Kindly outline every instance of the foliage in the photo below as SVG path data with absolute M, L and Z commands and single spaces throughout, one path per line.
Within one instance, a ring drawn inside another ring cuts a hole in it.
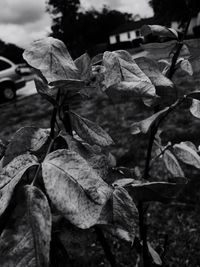
M 110 33 L 117 28 L 117 27 L 130 21 L 132 21 L 132 14 L 124 13 L 115 10 L 111 10 L 107 7 L 103 7 L 101 11 L 93 9 L 85 11 L 82 11 L 80 7 L 80 1 L 76 0 L 76 1 L 67 0 L 69 1 L 59 0 L 49 0 L 47 4 L 47 9 L 49 13 L 53 15 L 52 26 L 52 36 L 59 39 L 63 41 L 68 48 L 73 57 L 76 57 L 80 55 L 85 51 L 87 51 L 91 54 L 94 54 L 95 52 L 94 46 L 101 43 L 107 43 Z
M 187 21 L 188 17 L 188 8 L 189 8 L 192 15 L 196 16 L 200 10 L 200 4 L 198 0 L 188 0 L 190 1 L 184 0 L 150 0 L 149 3 L 152 8 L 153 8 L 155 16 L 159 21 L 165 25 L 170 23 L 172 21 L 176 21 L 183 22 Z
M 139 264 L 144 267 L 157 265 L 162 266 L 162 257 L 152 246 L 147 238 L 146 211 L 151 202 L 168 203 L 174 199 L 187 182 L 182 165 L 186 164 L 198 169 L 200 168 L 200 159 L 196 146 L 190 142 L 182 142 L 178 144 L 163 144 L 158 130 L 167 116 L 176 110 L 178 106 L 187 100 L 199 101 L 200 92 L 191 92 L 186 95 L 178 94 L 174 91 L 176 101 L 167 106 L 162 100 L 168 96 L 162 92 L 176 88 L 174 84 L 162 72 L 154 61 L 142 58 L 135 61 L 128 52 L 124 51 L 105 52 L 98 60 L 93 60 L 86 54 L 73 61 L 67 49 L 62 42 L 50 37 L 34 42 L 24 54 L 25 60 L 36 69 L 37 76 L 35 82 L 38 93 L 53 105 L 53 109 L 50 124 L 50 129 L 42 129 L 35 127 L 24 127 L 16 132 L 5 149 L 2 144 L 1 160 L 0 187 L 1 208 L 0 212 L 1 238 L 0 242 L 1 266 L 25 266 L 56 266 L 56 259 L 52 260 L 52 253 L 59 256 L 59 262 L 68 256 L 67 246 L 74 237 L 73 231 L 87 231 L 94 229 L 101 243 L 107 258 L 111 266 L 115 266 L 116 262 L 104 236 L 104 232 L 115 236 L 133 245 L 140 256 Z M 113 102 L 128 101 L 141 101 L 150 108 L 154 108 L 154 114 L 139 122 L 133 122 L 130 128 L 133 135 L 141 133 L 149 135 L 146 163 L 144 171 L 126 168 L 117 165 L 110 152 L 110 146 L 114 145 L 112 138 L 97 124 L 85 118 L 71 110 L 74 102 L 80 101 L 80 96 L 85 96 L 89 88 L 95 91 L 98 86 L 110 97 Z M 167 178 L 160 180 L 156 177 L 151 177 L 151 168 L 158 158 L 162 160 L 169 174 Z M 157 34 L 164 34 L 171 31 L 163 27 L 150 27 Z M 184 69 L 190 73 L 190 64 L 185 64 Z M 177 69 L 181 67 L 179 61 L 174 64 Z M 64 254 L 57 252 L 61 246 L 64 250 Z M 195 109 L 195 115 L 199 115 L 199 109 Z

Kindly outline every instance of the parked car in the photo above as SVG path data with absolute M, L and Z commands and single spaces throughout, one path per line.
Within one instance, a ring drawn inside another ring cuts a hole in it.
M 0 56 L 0 93 L 1 99 L 6 100 L 6 101 L 13 100 L 16 96 L 16 91 L 21 88 L 25 86 L 26 82 L 24 78 L 25 75 L 31 75 L 31 69 L 25 64 L 15 64 L 6 58 Z

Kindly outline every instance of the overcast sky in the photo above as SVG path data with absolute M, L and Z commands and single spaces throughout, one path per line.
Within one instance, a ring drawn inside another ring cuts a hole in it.
M 49 14 L 45 12 L 45 4 L 46 0 L 0 0 L 0 38 L 6 42 L 10 42 L 22 47 L 25 47 L 30 44 L 31 41 L 38 39 L 46 35 L 50 32 L 51 20 Z M 153 15 L 152 9 L 148 5 L 148 0 L 80 0 L 81 3 L 84 9 L 87 9 L 93 7 L 97 9 L 101 8 L 104 5 L 106 5 L 113 9 L 116 9 L 124 12 L 126 11 L 135 15 L 138 14 L 142 17 L 149 17 Z

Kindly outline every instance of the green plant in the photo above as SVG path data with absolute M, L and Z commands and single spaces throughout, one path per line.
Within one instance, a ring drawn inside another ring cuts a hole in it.
M 172 82 L 167 76 L 172 77 L 178 67 L 191 74 L 191 66 L 188 60 L 178 60 L 181 47 L 179 46 L 170 66 L 166 61 L 162 74 L 157 63 L 147 58 L 139 58 L 135 62 L 127 51 L 104 52 L 103 56 L 98 56 L 92 59 L 86 54 L 73 61 L 62 41 L 51 38 L 35 41 L 30 48 L 24 52 L 24 58 L 35 70 L 36 74 L 35 83 L 38 93 L 53 105 L 53 109 L 50 124 L 50 129 L 40 129 L 36 127 L 24 127 L 16 132 L 6 148 L 2 145 L 0 201 L 0 229 L 1 233 L 0 248 L 0 266 L 55 266 L 59 264 L 57 258 L 67 265 L 70 260 L 68 256 L 68 242 L 82 233 L 79 229 L 86 231 L 95 231 L 111 266 L 117 266 L 116 260 L 104 235 L 106 232 L 130 243 L 139 253 L 139 266 L 149 266 L 162 265 L 162 256 L 155 251 L 148 240 L 146 218 L 146 212 L 151 201 L 168 202 L 174 198 L 187 182 L 178 160 L 200 169 L 200 157 L 195 146 L 190 142 L 175 144 L 170 143 L 163 145 L 158 130 L 165 118 L 186 100 L 192 99 L 191 113 L 199 119 L 200 92 L 192 92 L 182 95 L 176 91 Z M 140 173 L 133 169 L 115 165 L 115 161 L 109 150 L 110 146 L 114 145 L 112 138 L 96 123 L 92 122 L 73 111 L 73 105 L 86 97 L 89 89 L 94 91 L 96 87 L 101 87 L 114 102 L 142 100 L 144 104 L 155 109 L 154 114 L 142 121 L 133 123 L 130 128 L 133 135 L 140 133 L 149 134 L 149 143 L 144 171 Z M 162 159 L 167 169 L 171 175 L 168 180 L 161 181 L 151 176 L 151 167 L 158 158 Z M 178 38 L 177 32 L 158 26 L 148 26 L 143 28 L 144 34 L 151 32 L 156 34 Z

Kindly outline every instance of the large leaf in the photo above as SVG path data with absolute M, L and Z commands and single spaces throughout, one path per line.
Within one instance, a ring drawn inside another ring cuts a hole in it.
M 186 182 L 186 179 L 182 178 L 184 179 L 179 178 L 178 180 L 177 178 L 177 183 L 159 182 L 141 182 L 130 184 L 125 187 L 134 200 L 140 202 L 151 201 L 168 202 L 175 198 L 181 189 L 182 189 Z
M 110 197 L 112 190 L 91 167 L 80 155 L 72 151 L 62 149 L 64 150 L 58 150 L 49 154 L 46 158 L 42 165 L 42 170 L 45 187 L 51 200 L 55 206 L 63 215 L 66 218 L 73 224 L 80 228 L 88 228 L 96 224 L 101 213 L 103 207 Z
M 179 144 L 175 144 L 173 147 L 173 151 L 177 158 L 183 162 L 187 164 L 191 165 L 199 169 L 200 169 L 200 157 L 195 150 L 190 147 L 192 146 L 189 146 L 185 143 L 181 143 Z
M 152 34 L 156 36 L 163 37 L 169 37 L 175 39 L 179 38 L 178 37 L 178 33 L 174 29 L 165 27 L 166 26 L 156 25 L 143 25 L 141 29 L 141 34 L 144 36 L 148 36 L 146 35 Z
M 90 144 L 96 144 L 100 146 L 108 146 L 113 144 L 113 141 L 109 135 L 98 125 L 93 122 L 86 119 L 73 112 L 70 113 L 70 114 L 72 126 L 75 131 L 82 139 L 86 141 Z
M 105 179 L 108 174 L 108 170 L 110 162 L 109 161 L 109 157 L 100 151 L 100 153 L 98 150 L 91 146 L 85 143 L 85 144 L 70 136 L 65 134 L 65 135 L 60 136 L 67 142 L 68 148 L 69 149 L 76 152 L 77 153 L 86 160 L 89 164 L 97 173 L 99 175 L 103 178 L 101 179 Z
M 134 134 L 142 133 L 146 134 L 148 132 L 152 125 L 154 125 L 168 112 L 169 108 L 168 107 L 154 114 L 146 119 L 143 120 L 138 122 L 134 122 L 131 126 L 131 133 Z
M 35 68 L 40 70 L 47 80 L 49 82 L 53 81 L 60 80 L 79 79 L 77 78 L 79 77 L 77 68 L 63 42 L 57 39 L 51 37 L 41 39 L 34 42 L 32 44 L 23 54 L 24 59 L 28 62 L 28 64 Z
M 199 119 L 200 119 L 200 101 L 194 98 L 192 101 L 192 104 L 190 108 L 190 111 L 193 116 Z
M 167 77 L 162 74 L 157 63 L 153 60 L 145 57 L 141 57 L 135 59 L 136 62 L 140 68 L 149 78 L 156 88 L 161 88 L 161 87 L 166 90 L 169 88 L 169 89 L 173 88 L 173 83 Z M 157 89 L 156 92 L 159 96 L 159 92 Z
M 184 173 L 178 161 L 174 155 L 168 150 L 165 150 L 163 157 L 163 160 L 168 171 L 175 177 L 184 177 Z
M 14 190 L 17 184 L 18 184 L 26 170 L 32 166 L 37 165 L 37 158 L 34 156 L 27 153 L 27 154 L 20 155 L 12 160 L 12 161 L 3 168 L 0 174 L 0 204 L 1 202 L 0 209 L 0 217 L 7 207 L 12 196 Z
M 46 198 L 42 191 L 35 187 L 31 186 L 25 186 L 23 194 L 24 194 L 22 202 L 18 203 L 18 205 L 11 217 L 11 219 L 8 225 L 2 233 L 0 240 L 0 266 L 3 267 L 14 266 L 23 267 L 27 266 L 34 267 L 49 267 L 49 253 L 50 249 L 51 229 L 51 214 L 47 199 Z
M 137 231 L 138 219 L 138 211 L 132 199 L 128 193 L 123 187 L 117 186 L 116 186 L 113 192 L 112 199 L 112 203 L 109 203 L 102 213 L 102 214 L 99 220 L 99 223 L 103 224 L 103 229 L 120 238 L 130 242 L 133 242 Z
M 47 142 L 49 139 L 49 130 L 47 129 L 43 129 L 35 127 L 28 126 L 20 129 L 14 134 L 11 140 L 6 149 L 4 158 L 3 162 L 4 166 L 17 156 L 23 154 L 27 152 L 35 153 L 41 149 Z
M 117 101 L 130 100 L 130 97 L 137 98 L 148 98 L 152 99 L 152 98 L 156 97 L 155 88 L 148 77 L 142 71 L 138 66 L 129 53 L 125 51 L 117 51 L 113 52 L 104 52 L 103 63 L 106 69 L 105 78 L 106 93 L 111 97 L 113 101 Z

